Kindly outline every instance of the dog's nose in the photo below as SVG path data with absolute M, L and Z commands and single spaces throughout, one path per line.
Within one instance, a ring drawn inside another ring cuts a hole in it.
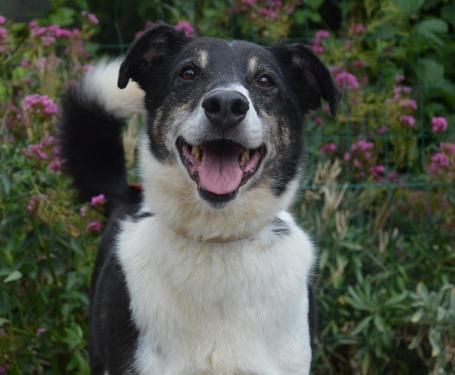
M 230 128 L 237 125 L 244 119 L 249 108 L 249 101 L 244 95 L 236 91 L 218 90 L 210 94 L 203 100 L 202 105 L 205 111 L 207 117 L 213 125 L 225 128 Z

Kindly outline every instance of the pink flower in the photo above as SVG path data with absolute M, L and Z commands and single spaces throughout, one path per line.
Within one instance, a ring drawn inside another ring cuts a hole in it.
M 329 143 L 324 145 L 323 145 L 320 150 L 322 152 L 328 154 L 336 152 L 337 148 L 337 145 L 333 143 Z
M 48 155 L 44 148 L 42 144 L 30 144 L 23 152 L 25 156 L 29 157 L 33 157 L 40 161 L 43 161 L 48 159 Z
M 39 113 L 47 115 L 53 115 L 58 113 L 58 108 L 54 101 L 48 97 L 43 95 L 36 94 L 32 94 L 25 97 L 22 103 L 22 106 L 25 111 L 34 110 Z
M 335 79 L 339 87 L 343 88 L 347 88 L 349 90 L 353 90 L 358 89 L 360 85 L 357 79 L 354 75 L 350 73 L 345 71 L 341 71 L 341 72 L 335 74 Z
M 314 118 L 314 120 L 315 124 L 320 125 L 322 124 L 322 120 L 321 117 L 317 116 Z
M 324 47 L 320 45 L 311 45 L 311 49 L 318 55 L 320 55 L 324 53 L 325 51 Z
M 43 43 L 44 46 L 50 46 L 55 43 L 56 40 L 55 37 L 51 36 L 43 36 L 41 39 Z
M 431 157 L 431 161 L 436 163 L 443 167 L 448 167 L 449 165 L 449 161 L 448 156 L 441 152 L 436 154 Z
M 395 171 L 390 171 L 388 174 L 388 180 L 395 183 L 399 183 L 400 181 L 398 173 Z
M 405 80 L 405 76 L 401 74 L 397 75 L 395 77 L 395 82 L 397 83 L 401 83 Z
M 5 40 L 7 38 L 8 34 L 8 33 L 7 29 L 6 29 L 2 27 L 0 27 L 0 40 Z
M 361 60 L 355 60 L 353 64 L 356 69 L 360 69 L 364 67 L 365 66 L 366 66 L 365 62 L 364 62 Z
M 434 154 L 431 158 L 431 163 L 429 168 L 429 172 L 432 174 L 436 174 L 450 166 L 450 162 L 449 159 L 447 155 L 441 152 Z
M 440 149 L 445 151 L 451 154 L 455 154 L 455 143 L 441 143 L 440 145 Z
M 351 32 L 354 34 L 359 35 L 363 34 L 366 30 L 365 25 L 361 23 L 359 23 L 351 25 Z
M 386 126 L 382 126 L 382 127 L 378 129 L 378 133 L 379 135 L 383 135 L 387 133 L 387 128 Z
M 374 144 L 370 142 L 368 142 L 364 140 L 358 140 L 358 141 L 352 144 L 351 147 L 351 151 L 353 152 L 357 151 L 364 152 L 372 150 L 374 148 Z
M 257 0 L 242 0 L 242 4 L 249 6 L 249 5 L 253 5 L 257 3 Z
M 330 36 L 330 32 L 329 32 L 326 30 L 320 30 L 315 33 L 314 40 L 319 42 L 323 40 L 328 39 Z
M 31 67 L 31 64 L 29 60 L 25 59 L 23 59 L 22 61 L 21 59 L 20 66 L 24 68 L 28 68 Z
M 448 122 L 446 118 L 442 117 L 433 117 L 431 122 L 432 126 L 432 131 L 435 133 L 441 133 L 446 131 L 448 127 Z
M 0 25 L 2 25 L 6 23 L 6 18 L 4 16 L 0 15 Z
M 88 231 L 95 233 L 98 233 L 102 231 L 103 225 L 101 222 L 97 221 L 90 221 L 92 222 L 88 223 L 87 227 L 86 227 Z
M 46 328 L 41 327 L 36 330 L 36 335 L 39 337 L 43 335 L 47 330 Z
M 53 172 L 56 173 L 60 171 L 62 166 L 62 162 L 60 159 L 56 158 L 54 158 L 48 166 L 48 169 Z
M 413 116 L 407 115 L 408 116 L 403 116 L 401 117 L 401 121 L 406 125 L 411 128 L 414 128 L 415 126 L 415 120 Z
M 386 168 L 382 165 L 376 165 L 371 167 L 370 167 L 369 171 L 374 180 L 376 180 L 377 181 L 382 179 L 384 175 L 385 169 Z
M 184 32 L 188 37 L 192 37 L 194 33 L 194 29 L 192 25 L 187 21 L 181 21 L 175 25 L 175 29 L 179 31 L 184 31 Z
M 95 24 L 95 25 L 99 23 L 99 21 L 95 14 L 90 13 L 87 11 L 83 11 L 82 14 L 90 23 Z
M 417 104 L 415 100 L 413 99 L 404 99 L 399 102 L 400 107 L 408 109 L 415 110 L 417 109 Z
M 100 195 L 95 196 L 91 198 L 91 205 L 94 207 L 99 207 L 103 206 L 106 202 L 106 198 L 105 198 L 104 194 L 100 194 Z
M 6 375 L 7 368 L 6 365 L 0 365 L 0 375 Z

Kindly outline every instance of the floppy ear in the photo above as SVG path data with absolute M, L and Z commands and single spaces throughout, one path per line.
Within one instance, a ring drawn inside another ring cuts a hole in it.
M 270 49 L 278 60 L 282 67 L 283 73 L 297 95 L 303 114 L 313 109 L 318 109 L 321 105 L 321 98 L 328 102 L 332 114 L 334 117 L 339 102 L 341 98 L 341 93 L 337 87 L 328 69 L 311 49 L 301 44 L 295 44 L 275 46 Z
M 117 86 L 121 89 L 126 87 L 130 78 L 142 85 L 151 69 L 170 56 L 175 55 L 177 51 L 187 43 L 191 38 L 187 37 L 183 31 L 177 31 L 174 27 L 165 24 L 161 24 L 148 30 L 132 44 L 128 50 L 126 57 L 120 67 Z

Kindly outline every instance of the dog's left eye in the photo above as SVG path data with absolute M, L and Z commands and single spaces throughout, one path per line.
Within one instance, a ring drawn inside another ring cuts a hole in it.
M 262 88 L 269 88 L 273 86 L 273 81 L 271 77 L 267 74 L 263 74 L 259 76 L 256 81 L 259 87 L 260 86 Z
M 181 70 L 180 75 L 180 77 L 184 80 L 188 81 L 193 80 L 195 79 L 197 74 L 196 73 L 195 69 L 191 67 L 185 67 Z

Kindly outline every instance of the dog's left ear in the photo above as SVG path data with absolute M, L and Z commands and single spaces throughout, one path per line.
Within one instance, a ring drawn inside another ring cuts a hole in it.
M 295 44 L 274 46 L 270 49 L 281 65 L 285 77 L 297 95 L 302 112 L 306 113 L 310 110 L 319 108 L 321 105 L 321 98 L 328 102 L 332 115 L 335 115 L 341 96 L 341 92 L 337 87 L 328 69 L 311 49 L 301 44 L 297 43 Z
M 183 31 L 178 31 L 172 26 L 165 24 L 160 24 L 148 30 L 131 45 L 124 60 L 121 64 L 118 79 L 118 86 L 121 90 L 126 87 L 130 78 L 143 86 L 151 72 L 156 69 L 161 65 L 169 65 L 169 59 L 177 54 L 179 50 L 192 39 L 186 36 Z

